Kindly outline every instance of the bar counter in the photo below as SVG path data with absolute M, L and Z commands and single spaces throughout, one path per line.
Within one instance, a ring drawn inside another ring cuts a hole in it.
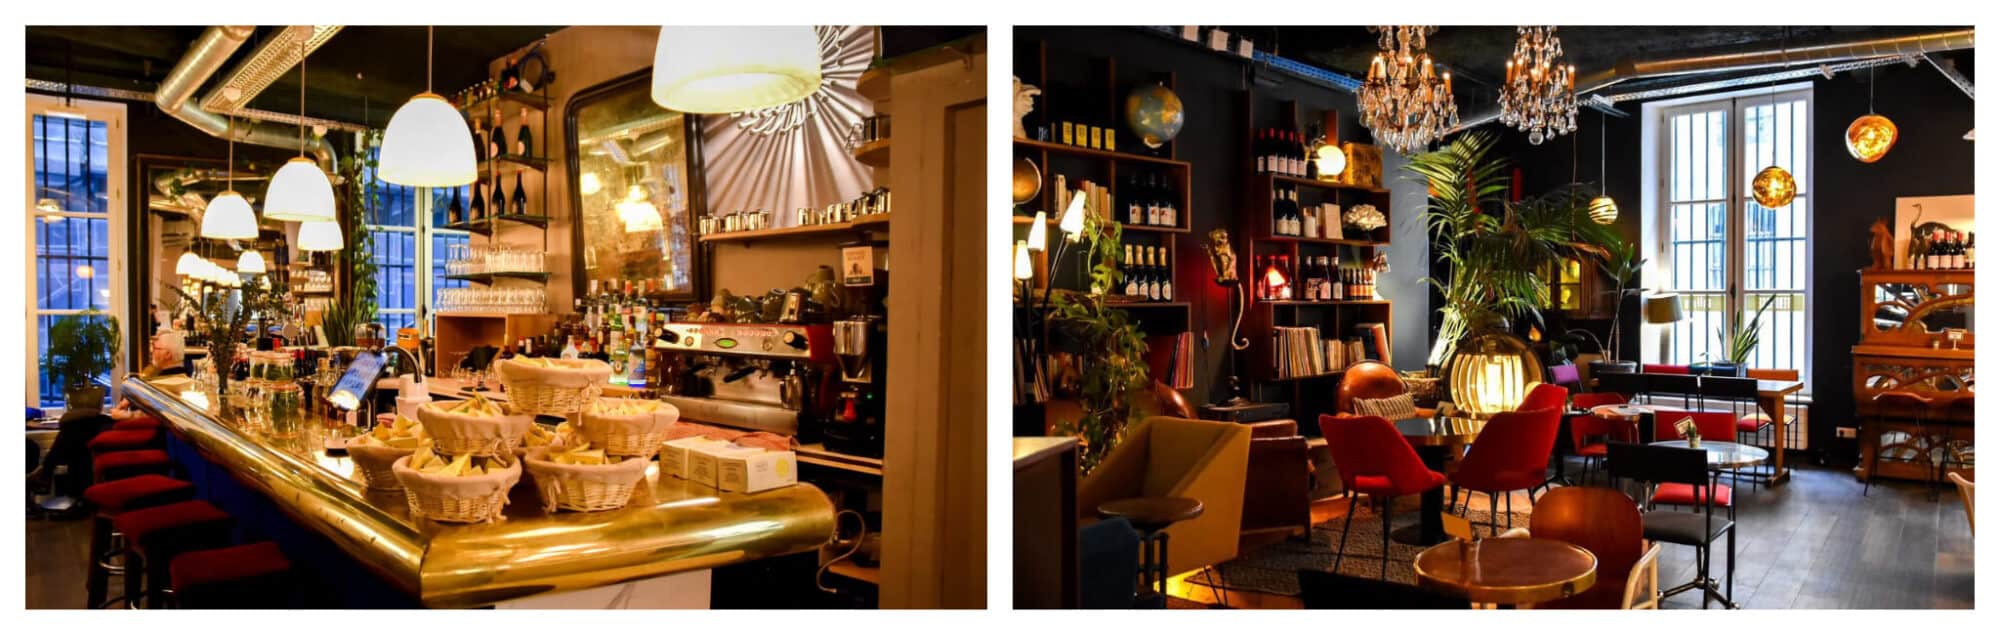
M 658 473 L 657 463 L 647 468 L 648 487 L 642 487 L 627 507 L 606 513 L 545 512 L 528 475 L 511 491 L 503 522 L 463 525 L 410 519 L 403 493 L 367 490 L 347 456 L 334 456 L 296 440 L 278 440 L 243 425 L 237 411 L 209 394 L 198 398 L 133 377 L 123 381 L 124 395 L 134 404 L 164 420 L 178 438 L 246 486 L 267 497 L 297 525 L 320 535 L 393 587 L 431 608 L 481 607 L 534 596 L 608 586 L 812 550 L 825 543 L 835 530 L 835 511 L 829 497 L 808 483 L 752 494 L 725 492 Z

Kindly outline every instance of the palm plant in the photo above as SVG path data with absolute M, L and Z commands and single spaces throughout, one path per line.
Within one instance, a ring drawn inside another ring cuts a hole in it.
M 1430 196 L 1425 215 L 1434 257 L 1446 265 L 1448 280 L 1430 276 L 1425 281 L 1438 289 L 1444 298 L 1441 327 L 1427 362 L 1433 367 L 1443 367 L 1460 341 L 1476 327 L 1507 318 L 1529 317 L 1540 323 L 1539 307 L 1547 303 L 1550 283 L 1545 274 L 1566 257 L 1598 263 L 1607 255 L 1603 246 L 1618 240 L 1608 226 L 1597 224 L 1588 217 L 1588 201 L 1595 193 L 1576 184 L 1519 202 L 1506 202 L 1508 160 L 1491 155 L 1497 137 L 1486 131 L 1473 131 L 1458 136 L 1435 151 L 1414 156 L 1406 169 L 1429 185 Z
M 1604 245 L 1607 255 L 1599 264 L 1599 269 L 1613 281 L 1614 289 L 1605 293 L 1614 295 L 1613 317 L 1610 326 L 1609 347 L 1600 350 L 1607 360 L 1617 361 L 1620 337 L 1620 323 L 1626 298 L 1642 296 L 1646 290 L 1634 286 L 1647 260 L 1637 255 L 1635 244 L 1620 239 L 1616 239 Z
M 1765 302 L 1756 310 L 1748 324 L 1743 323 L 1741 313 L 1733 314 L 1725 326 L 1716 330 L 1718 342 L 1722 344 L 1724 359 L 1735 364 L 1739 368 L 1745 367 L 1751 354 L 1761 341 L 1762 325 L 1767 311 L 1778 297 L 1774 295 L 1767 298 Z

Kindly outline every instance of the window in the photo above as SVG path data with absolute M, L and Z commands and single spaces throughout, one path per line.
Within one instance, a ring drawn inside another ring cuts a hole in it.
M 85 101 L 64 104 L 60 99 L 28 94 L 27 116 L 30 169 L 23 219 L 33 247 L 28 256 L 28 297 L 32 299 L 29 336 L 35 346 L 27 361 L 27 390 L 43 408 L 63 405 L 63 389 L 52 382 L 38 361 L 47 350 L 49 328 L 61 319 L 93 310 L 113 316 L 123 316 L 125 291 L 123 285 L 112 283 L 124 274 L 124 201 L 121 188 L 126 170 L 123 127 L 124 105 Z M 107 385 L 123 371 L 123 353 L 118 370 L 100 380 Z M 127 336 L 125 353 L 130 353 L 131 341 L 144 339 Z
M 415 326 L 428 307 L 436 302 L 436 289 L 465 287 L 466 281 L 445 278 L 444 259 L 453 244 L 464 245 L 470 240 L 467 232 L 445 229 L 443 196 L 451 190 L 411 187 L 376 181 L 373 205 L 369 207 L 367 229 L 370 233 L 376 276 L 377 321 L 385 325 L 390 343 L 396 342 L 398 329 Z M 375 179 L 372 169 L 364 170 L 366 178 Z
M 1684 364 L 1725 358 L 1718 332 L 1728 328 L 1730 315 L 1741 315 L 1744 325 L 1768 302 L 1758 342 L 1747 361 L 1751 368 L 1794 369 L 1809 375 L 1811 310 L 1808 304 L 1811 170 L 1811 91 L 1796 89 L 1762 89 L 1659 108 L 1655 141 L 1659 153 L 1648 180 L 1657 185 L 1648 208 L 1654 239 L 1646 242 L 1655 267 L 1650 286 L 1680 295 L 1683 320 L 1665 327 L 1663 346 L 1647 356 L 1667 363 Z M 1766 208 L 1749 196 L 1749 185 L 1757 172 L 1774 164 L 1791 172 L 1799 185 L 1797 198 L 1781 208 Z

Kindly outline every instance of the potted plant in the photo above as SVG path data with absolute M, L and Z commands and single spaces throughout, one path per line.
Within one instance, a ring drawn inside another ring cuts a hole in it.
M 1077 437 L 1081 445 L 1080 470 L 1087 475 L 1121 442 L 1124 432 L 1154 410 L 1146 393 L 1151 383 L 1145 359 L 1145 335 L 1127 313 L 1108 302 L 1104 290 L 1118 288 L 1123 269 L 1120 265 L 1122 225 L 1094 214 L 1085 214 L 1085 226 L 1079 238 L 1084 243 L 1089 291 L 1053 290 L 1048 318 L 1054 331 L 1051 349 L 1073 350 L 1079 365 L 1078 398 L 1080 413 L 1075 419 L 1062 419 L 1054 427 L 1054 433 Z
M 1590 362 L 1589 367 L 1593 376 L 1599 372 L 1635 372 L 1639 369 L 1636 361 L 1619 359 L 1621 332 L 1620 325 L 1627 298 L 1641 297 L 1648 290 L 1634 286 L 1647 260 L 1637 255 L 1634 245 L 1621 239 L 1614 239 L 1604 245 L 1607 255 L 1598 268 L 1612 280 L 1614 289 L 1604 292 L 1614 297 L 1613 316 L 1610 326 L 1608 346 L 1599 346 L 1603 358 Z
M 93 310 L 62 318 L 50 327 L 47 352 L 40 360 L 50 379 L 65 390 L 66 408 L 72 409 L 100 407 L 104 400 L 105 386 L 95 382 L 98 377 L 109 373 L 115 366 L 122 339 L 117 318 Z
M 1716 359 L 1711 351 L 1704 361 L 1691 365 L 1690 371 L 1696 374 L 1737 377 L 1744 376 L 1750 355 L 1761 341 L 1761 328 L 1766 312 L 1778 297 L 1770 296 L 1753 314 L 1748 324 L 1744 324 L 1741 313 L 1732 315 L 1725 326 L 1717 329 L 1716 334 L 1723 351 L 1721 359 Z

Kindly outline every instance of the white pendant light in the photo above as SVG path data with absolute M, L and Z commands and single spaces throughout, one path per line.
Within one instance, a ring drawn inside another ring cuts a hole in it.
M 1070 200 L 1069 204 L 1059 221 L 1059 227 L 1069 241 L 1078 241 L 1084 228 L 1084 195 L 1083 191 L 1078 191 Z
M 330 220 L 320 220 L 301 223 L 297 242 L 300 250 L 312 252 L 338 251 L 344 247 L 344 240 L 342 232 L 338 224 Z
M 206 238 L 232 240 L 244 240 L 257 238 L 258 224 L 254 211 L 246 199 L 233 190 L 233 149 L 234 139 L 233 116 L 229 118 L 228 137 L 228 159 L 225 183 L 226 190 L 209 201 L 205 208 L 199 231 L 200 236 Z
M 1037 211 L 1030 226 L 1027 239 L 1027 247 L 1034 251 L 1047 251 L 1047 230 L 1048 218 L 1045 211 Z
M 654 101 L 667 109 L 696 114 L 724 114 L 756 110 L 790 103 L 804 98 L 818 90 L 822 77 L 819 41 L 813 26 L 662 26 L 656 45 L 651 92 Z
M 300 38 L 300 156 L 291 159 L 271 177 L 264 199 L 264 215 L 270 219 L 299 222 L 334 219 L 335 200 L 331 182 L 317 164 L 304 156 L 305 148 L 305 60 L 304 37 Z
M 258 251 L 253 249 L 244 252 L 237 261 L 237 272 L 241 274 L 259 274 L 267 272 L 266 262 Z
M 477 168 L 472 134 L 464 117 L 441 96 L 431 92 L 430 67 L 435 64 L 431 57 L 434 46 L 434 26 L 427 48 L 427 83 L 425 91 L 413 97 L 394 114 L 384 133 L 379 158 L 378 177 L 386 182 L 417 187 L 455 187 L 473 183 L 477 178 Z
M 201 261 L 201 257 L 191 251 L 184 251 L 177 261 L 175 268 L 175 274 L 182 276 L 192 276 L 197 272 Z

